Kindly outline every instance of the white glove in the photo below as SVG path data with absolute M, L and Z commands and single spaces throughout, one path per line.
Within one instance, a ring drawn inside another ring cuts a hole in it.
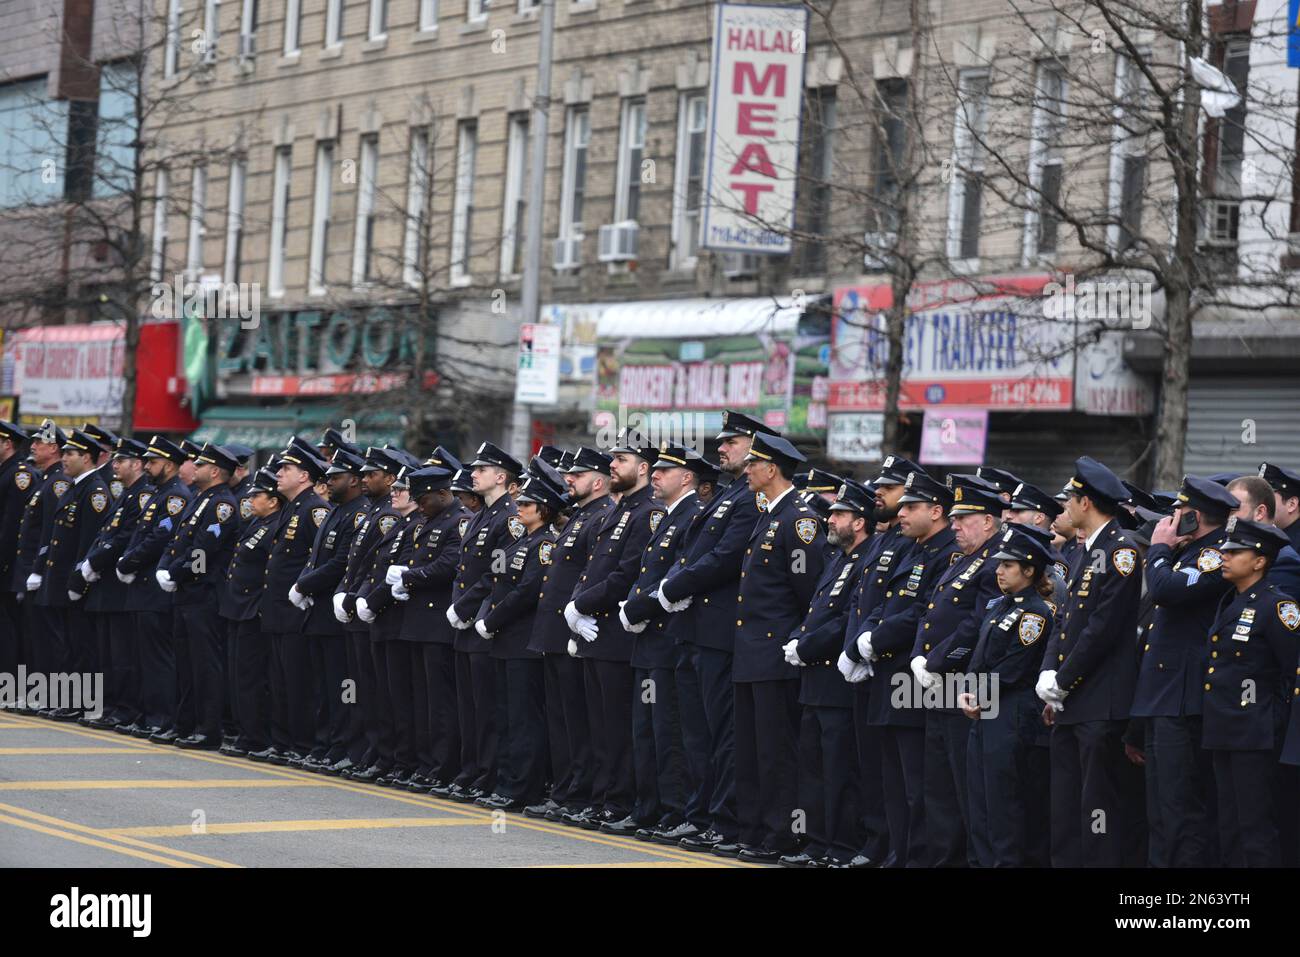
M 472 622 L 466 622 L 459 619 L 455 611 L 454 605 L 448 607 L 446 614 L 446 618 L 451 625 L 458 630 L 465 630 L 472 626 Z
M 914 676 L 925 690 L 937 683 L 938 677 L 925 668 L 926 658 L 922 655 L 917 655 L 910 663 L 911 670 Z
M 166 592 L 171 593 L 176 591 L 177 587 L 176 583 L 172 581 L 169 572 L 164 569 L 158 569 L 155 574 L 156 580 L 160 588 Z
M 290 589 L 288 593 L 288 600 L 296 607 L 302 610 L 306 610 L 305 597 L 298 588 L 296 582 Z
M 485 620 L 479 619 L 474 624 L 475 629 L 482 639 L 491 639 L 494 633 L 488 632 L 485 624 Z
M 68 593 L 69 600 L 74 602 L 80 600 L 84 597 L 82 594 L 69 590 Z
M 344 604 L 346 597 L 346 593 L 336 593 L 333 597 L 333 608 L 336 619 L 341 623 L 347 623 L 351 620 L 351 616 L 345 608 Z
M 598 637 L 599 633 L 598 626 L 594 617 L 583 616 L 579 619 L 577 632 L 585 641 L 592 642 Z
M 1065 696 L 1065 692 L 1057 685 L 1056 679 L 1057 671 L 1043 671 L 1040 675 L 1035 688 L 1038 697 L 1046 703 L 1059 705 Z
M 644 631 L 648 623 L 644 622 L 633 624 L 628 618 L 625 611 L 626 602 L 620 602 L 619 607 L 619 618 L 625 630 L 634 634 L 639 634 Z
M 391 565 L 386 572 L 385 583 L 391 586 L 402 583 L 402 574 L 410 567 L 402 565 Z
M 793 639 L 783 646 L 783 650 L 786 663 L 795 666 L 806 666 L 806 664 L 800 657 L 797 650 L 798 639 Z
M 873 666 L 869 663 L 855 664 L 852 670 L 846 679 L 850 683 L 858 683 L 868 678 L 873 676 L 874 672 Z
M 578 647 L 576 640 L 571 638 L 568 641 L 566 648 L 568 655 L 576 658 Z
M 564 610 L 564 616 L 568 626 L 571 631 L 576 633 L 578 630 L 578 620 L 582 617 L 581 613 L 577 611 L 575 601 L 571 600 L 566 606 Z
M 869 662 L 874 658 L 874 654 L 871 642 L 871 632 L 868 631 L 861 634 L 856 641 L 856 646 L 864 662 Z
M 692 604 L 693 596 L 688 596 L 680 601 L 676 602 L 669 601 L 664 595 L 662 591 L 662 581 L 659 587 L 656 591 L 656 596 L 659 603 L 664 610 L 670 613 L 675 613 L 680 612 L 688 608 Z
M 87 558 L 81 562 L 78 568 L 84 580 L 88 583 L 93 583 L 99 580 L 101 576 L 95 573 Z
M 395 600 L 402 601 L 407 601 L 410 597 L 410 592 L 401 582 L 390 584 L 390 592 Z
M 371 623 L 376 620 L 376 614 L 369 608 L 368 604 L 364 598 L 359 597 L 356 602 L 356 611 L 359 618 L 364 622 Z
M 29 575 L 26 581 L 26 587 L 27 591 L 35 591 L 40 588 L 42 581 L 42 576 L 34 573 Z
M 134 582 L 136 578 L 136 573 L 123 574 L 120 570 L 115 570 L 115 574 L 120 581 L 126 584 L 130 584 Z
M 846 652 L 841 652 L 837 662 L 837 667 L 843 677 L 847 679 L 852 672 L 855 664 L 848 656 Z

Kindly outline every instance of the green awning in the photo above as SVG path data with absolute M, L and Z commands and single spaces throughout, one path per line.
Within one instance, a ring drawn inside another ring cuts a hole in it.
M 247 406 L 213 406 L 203 411 L 201 426 L 189 436 L 196 443 L 212 442 L 217 444 L 238 443 L 260 450 L 281 450 L 293 434 L 300 434 L 314 441 L 329 427 L 347 429 L 349 421 L 353 424 L 356 444 L 360 446 L 402 445 L 404 431 L 401 413 L 389 410 L 348 411 L 345 406 L 333 404 L 303 404 L 277 407 Z

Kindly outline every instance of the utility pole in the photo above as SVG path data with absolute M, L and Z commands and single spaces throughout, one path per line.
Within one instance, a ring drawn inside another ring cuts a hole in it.
M 521 300 L 521 323 L 536 323 L 539 317 L 542 252 L 543 215 L 554 30 L 554 0 L 540 0 L 540 21 L 537 77 L 530 128 L 532 138 L 529 170 L 525 260 Z M 521 461 L 526 461 L 530 451 L 531 411 L 528 405 L 515 401 L 512 410 L 509 453 Z

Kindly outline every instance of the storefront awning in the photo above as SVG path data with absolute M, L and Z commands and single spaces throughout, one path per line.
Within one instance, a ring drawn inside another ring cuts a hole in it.
M 204 411 L 201 426 L 189 436 L 195 443 L 212 442 L 217 444 L 238 443 L 260 450 L 282 449 L 292 435 L 298 434 L 315 441 L 327 427 L 346 428 L 348 419 L 355 425 L 355 443 L 361 447 L 387 444 L 402 445 L 404 431 L 401 413 L 385 410 L 350 413 L 341 405 L 304 403 L 291 406 L 268 407 L 254 406 L 214 406 Z

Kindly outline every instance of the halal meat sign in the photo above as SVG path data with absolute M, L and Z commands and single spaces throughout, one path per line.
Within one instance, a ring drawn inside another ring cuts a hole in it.
M 807 10 L 802 6 L 720 4 L 717 9 L 713 42 L 708 137 L 707 192 L 701 224 L 700 244 L 706 248 L 764 254 L 790 253 L 799 149 L 799 133 L 807 28 Z

